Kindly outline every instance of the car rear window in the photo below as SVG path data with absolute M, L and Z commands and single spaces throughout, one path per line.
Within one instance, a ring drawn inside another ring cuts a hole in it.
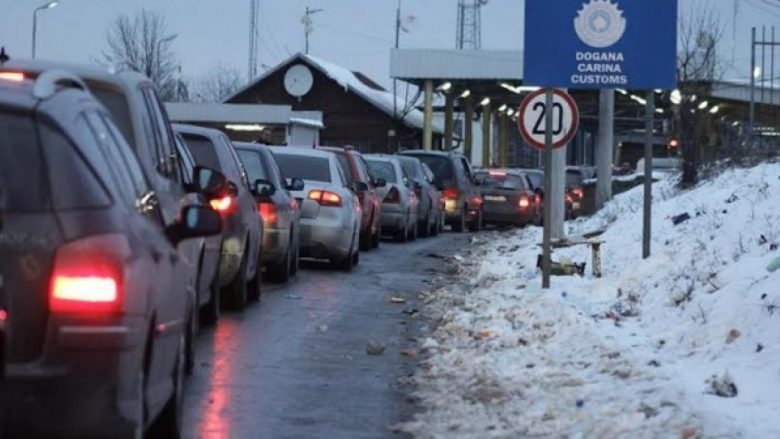
M 320 157 L 314 157 L 298 155 L 294 155 L 275 152 L 274 156 L 283 175 L 289 178 L 299 178 L 306 180 L 324 182 L 332 182 L 330 170 L 330 164 L 328 159 Z
M 418 168 L 414 160 L 406 159 L 399 159 L 399 163 L 400 162 L 407 175 L 413 178 L 419 178 L 418 172 Z
M 453 170 L 452 162 L 448 158 L 430 155 L 415 155 L 414 157 L 418 159 L 429 166 L 434 174 L 436 183 L 449 184 L 456 180 Z
M 260 153 L 255 151 L 243 149 L 237 149 L 238 154 L 248 175 L 250 182 L 253 182 L 259 179 L 270 180 L 269 176 L 266 170 Z
M 530 173 L 526 174 L 534 188 L 541 188 L 544 186 L 543 175 L 544 174 L 533 172 L 528 172 Z
M 183 134 L 186 144 L 192 155 L 198 165 L 211 168 L 217 170 L 222 170 L 215 146 L 212 141 L 205 137 L 197 135 Z
M 135 140 L 132 126 L 131 111 L 126 96 L 120 92 L 98 84 L 92 84 L 90 89 L 95 97 L 108 109 L 121 133 L 133 148 L 135 144 Z
M 354 177 L 353 179 L 352 169 L 349 160 L 345 154 L 336 153 L 337 160 L 342 171 L 347 181 L 347 184 L 350 185 L 353 183 Z
M 483 187 L 499 189 L 520 190 L 527 190 L 525 182 L 523 177 L 515 175 L 488 173 L 478 173 L 477 177 L 484 180 Z
M 380 178 L 384 179 L 387 183 L 397 183 L 397 179 L 394 167 L 391 163 L 383 161 L 377 161 L 368 159 L 368 163 L 369 167 L 376 178 Z
M 37 212 L 49 209 L 49 200 L 47 187 L 45 166 L 38 143 L 33 122 L 31 117 L 4 112 L 0 112 L 0 130 L 3 134 L 0 138 L 0 210 L 16 212 Z
M 566 172 L 566 181 L 567 185 L 571 186 L 572 185 L 581 185 L 582 183 L 582 177 L 579 171 L 571 171 L 571 170 Z

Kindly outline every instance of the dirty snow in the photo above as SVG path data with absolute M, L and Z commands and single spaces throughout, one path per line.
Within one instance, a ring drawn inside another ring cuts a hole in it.
M 596 216 L 566 224 L 571 235 L 604 228 L 603 279 L 591 277 L 589 248 L 583 246 L 554 251 L 554 259 L 588 263 L 586 277 L 553 277 L 551 290 L 541 290 L 541 276 L 535 268 L 541 229 L 486 234 L 483 242 L 464 250 L 462 262 L 449 258 L 455 268 L 445 287 L 426 293 L 426 313 L 437 326 L 431 337 L 419 343 L 425 354 L 421 371 L 413 378 L 423 410 L 411 421 L 395 427 L 419 437 L 668 438 L 780 438 L 780 304 L 780 270 L 769 273 L 766 267 L 780 255 L 780 164 L 766 164 L 750 169 L 731 170 L 689 191 L 680 192 L 672 178 L 654 184 L 653 257 L 641 260 L 641 187 L 620 195 Z M 692 218 L 674 227 L 670 218 L 686 212 Z

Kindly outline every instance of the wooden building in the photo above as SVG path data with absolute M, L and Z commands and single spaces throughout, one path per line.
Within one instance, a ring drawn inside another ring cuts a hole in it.
M 334 146 L 352 145 L 362 152 L 379 153 L 389 153 L 401 149 L 420 149 L 423 143 L 423 114 L 411 104 L 407 104 L 404 99 L 396 98 L 375 82 L 359 72 L 354 72 L 342 67 L 308 55 L 297 54 L 268 71 L 224 102 L 232 104 L 266 104 L 291 106 L 293 111 L 322 111 L 324 128 L 320 134 L 320 144 Z M 443 127 L 434 125 L 434 149 L 442 144 Z

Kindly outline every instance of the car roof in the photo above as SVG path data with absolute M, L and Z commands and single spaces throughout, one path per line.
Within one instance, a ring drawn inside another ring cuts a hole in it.
M 400 163 L 399 158 L 393 155 L 379 154 L 369 154 L 364 156 L 365 159 L 368 160 L 388 162 L 395 163 Z
M 443 151 L 425 150 L 406 150 L 398 153 L 404 155 L 420 155 L 437 156 L 446 158 L 453 157 L 462 157 L 462 155 L 457 153 L 452 153 Z
M 236 149 L 252 150 L 266 152 L 270 150 L 268 145 L 259 144 L 255 143 L 245 142 L 231 141 Z
M 291 147 L 274 147 L 273 152 L 277 154 L 305 156 L 325 158 L 332 159 L 330 158 L 335 158 L 335 154 L 333 152 L 320 150 L 321 149 L 307 148 L 301 148 Z
M 172 124 L 171 126 L 175 132 L 183 134 L 192 134 L 207 137 L 213 140 L 221 135 L 223 133 L 220 131 L 215 129 L 192 125 L 182 124 Z
M 44 61 L 24 59 L 13 59 L 8 61 L 0 66 L 0 71 L 18 71 L 36 76 L 48 70 L 64 70 L 72 73 L 88 81 L 93 81 L 112 84 L 118 86 L 129 88 L 138 83 L 151 82 L 147 77 L 134 71 L 126 70 L 119 72 L 113 72 L 107 68 L 91 65 L 76 64 L 63 62 Z

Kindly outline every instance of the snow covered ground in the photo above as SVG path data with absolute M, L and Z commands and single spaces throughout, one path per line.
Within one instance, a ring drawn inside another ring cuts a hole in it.
M 423 371 L 414 378 L 424 411 L 398 428 L 419 437 L 518 438 L 780 438 L 780 270 L 770 273 L 766 268 L 780 253 L 780 164 L 765 164 L 751 169 L 729 171 L 689 191 L 680 192 L 670 179 L 654 184 L 653 257 L 641 260 L 641 187 L 620 195 L 596 216 L 566 224 L 571 236 L 605 227 L 602 279 L 591 277 L 590 249 L 583 246 L 554 251 L 554 259 L 588 263 L 586 277 L 553 277 L 551 290 L 541 290 L 541 276 L 535 268 L 541 229 L 486 234 L 479 243 L 452 261 L 459 273 L 442 288 L 425 294 L 426 313 L 437 325 L 432 337 L 421 342 Z M 671 217 L 688 212 L 690 219 L 674 226 Z

